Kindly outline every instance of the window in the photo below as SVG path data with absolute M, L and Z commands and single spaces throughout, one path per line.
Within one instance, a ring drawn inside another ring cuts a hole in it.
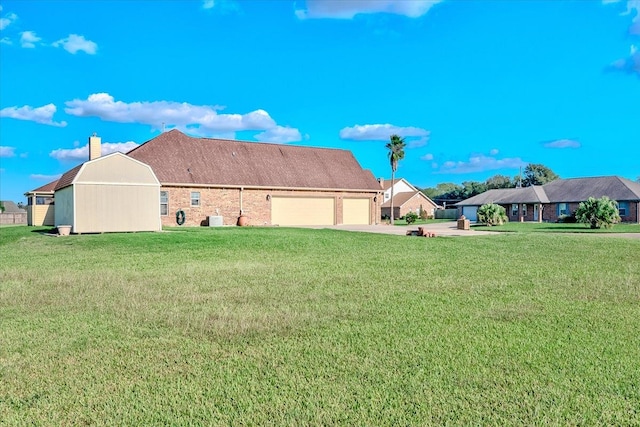
M 619 214 L 622 218 L 623 217 L 628 215 L 629 207 L 629 203 L 627 202 L 619 202 L 618 205 Z
M 527 204 L 523 204 L 523 208 L 522 215 L 524 217 L 526 217 L 527 213 Z
M 512 204 L 512 216 L 516 217 L 518 213 L 518 204 Z
M 568 203 L 558 203 L 557 208 L 557 214 L 558 216 L 563 215 L 570 215 L 569 207 Z
M 48 205 L 53 204 L 53 197 L 39 196 L 37 196 L 36 199 L 36 205 Z
M 200 206 L 200 192 L 191 192 L 191 206 L 194 207 Z
M 160 194 L 160 211 L 161 215 L 168 215 L 168 192 L 166 191 L 161 191 Z

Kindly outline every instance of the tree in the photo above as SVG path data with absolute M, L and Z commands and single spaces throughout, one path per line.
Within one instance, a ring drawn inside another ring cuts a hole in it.
M 501 225 L 508 222 L 508 217 L 504 207 L 493 203 L 488 203 L 490 204 L 485 204 L 479 207 L 477 211 L 477 215 L 478 221 L 488 226 Z
M 589 197 L 587 201 L 581 203 L 576 211 L 575 216 L 578 222 L 588 224 L 593 229 L 598 229 L 602 227 L 609 228 L 621 220 L 616 202 L 611 200 L 606 196 L 604 196 L 599 199 Z
M 492 189 L 511 188 L 515 187 L 515 183 L 507 176 L 497 174 L 489 178 L 485 182 L 487 189 Z
M 522 186 L 525 187 L 535 185 L 543 185 L 559 178 L 560 177 L 549 168 L 544 165 L 540 164 L 528 164 L 524 171 L 524 176 L 522 182 Z
M 403 159 L 405 154 L 404 150 L 405 146 L 405 138 L 401 137 L 396 134 L 390 135 L 390 142 L 385 145 L 388 150 L 388 155 L 392 171 L 391 179 L 392 181 L 391 191 L 390 208 L 391 206 L 390 219 L 391 225 L 395 224 L 394 223 L 394 209 L 393 202 L 394 192 L 393 188 L 395 173 L 397 169 L 399 161 Z

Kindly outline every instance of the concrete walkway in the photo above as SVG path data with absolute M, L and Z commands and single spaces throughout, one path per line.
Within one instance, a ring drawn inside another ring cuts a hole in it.
M 457 224 L 454 220 L 450 222 L 442 222 L 427 224 L 422 224 L 407 226 L 375 225 L 345 225 L 323 226 L 313 226 L 308 228 L 315 228 L 320 229 L 325 228 L 348 231 L 364 232 L 384 234 L 401 235 L 406 235 L 408 230 L 417 230 L 419 226 L 424 228 L 437 236 L 461 236 L 459 237 L 490 235 L 500 233 L 495 232 L 468 230 L 457 230 Z

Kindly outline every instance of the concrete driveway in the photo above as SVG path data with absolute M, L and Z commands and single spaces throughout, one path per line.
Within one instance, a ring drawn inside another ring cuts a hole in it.
M 471 236 L 478 236 L 494 234 L 499 234 L 496 232 L 465 230 L 458 230 L 456 220 L 449 222 L 441 222 L 429 224 L 423 224 L 408 226 L 374 225 L 345 225 L 323 226 L 314 226 L 309 228 L 326 228 L 339 230 L 374 233 L 398 235 L 406 235 L 408 230 L 416 230 L 420 227 L 424 227 L 428 231 L 438 236 L 458 236 L 462 237 Z

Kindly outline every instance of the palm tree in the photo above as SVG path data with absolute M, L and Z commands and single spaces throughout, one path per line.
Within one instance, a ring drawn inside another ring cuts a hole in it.
M 390 220 L 392 226 L 394 223 L 394 208 L 393 204 L 394 190 L 393 191 L 395 173 L 397 169 L 398 162 L 403 159 L 405 154 L 404 150 L 405 146 L 405 138 L 401 137 L 395 134 L 390 136 L 390 142 L 385 145 L 388 150 L 388 155 L 392 171 L 391 180 L 391 194 L 390 205 L 391 209 Z

